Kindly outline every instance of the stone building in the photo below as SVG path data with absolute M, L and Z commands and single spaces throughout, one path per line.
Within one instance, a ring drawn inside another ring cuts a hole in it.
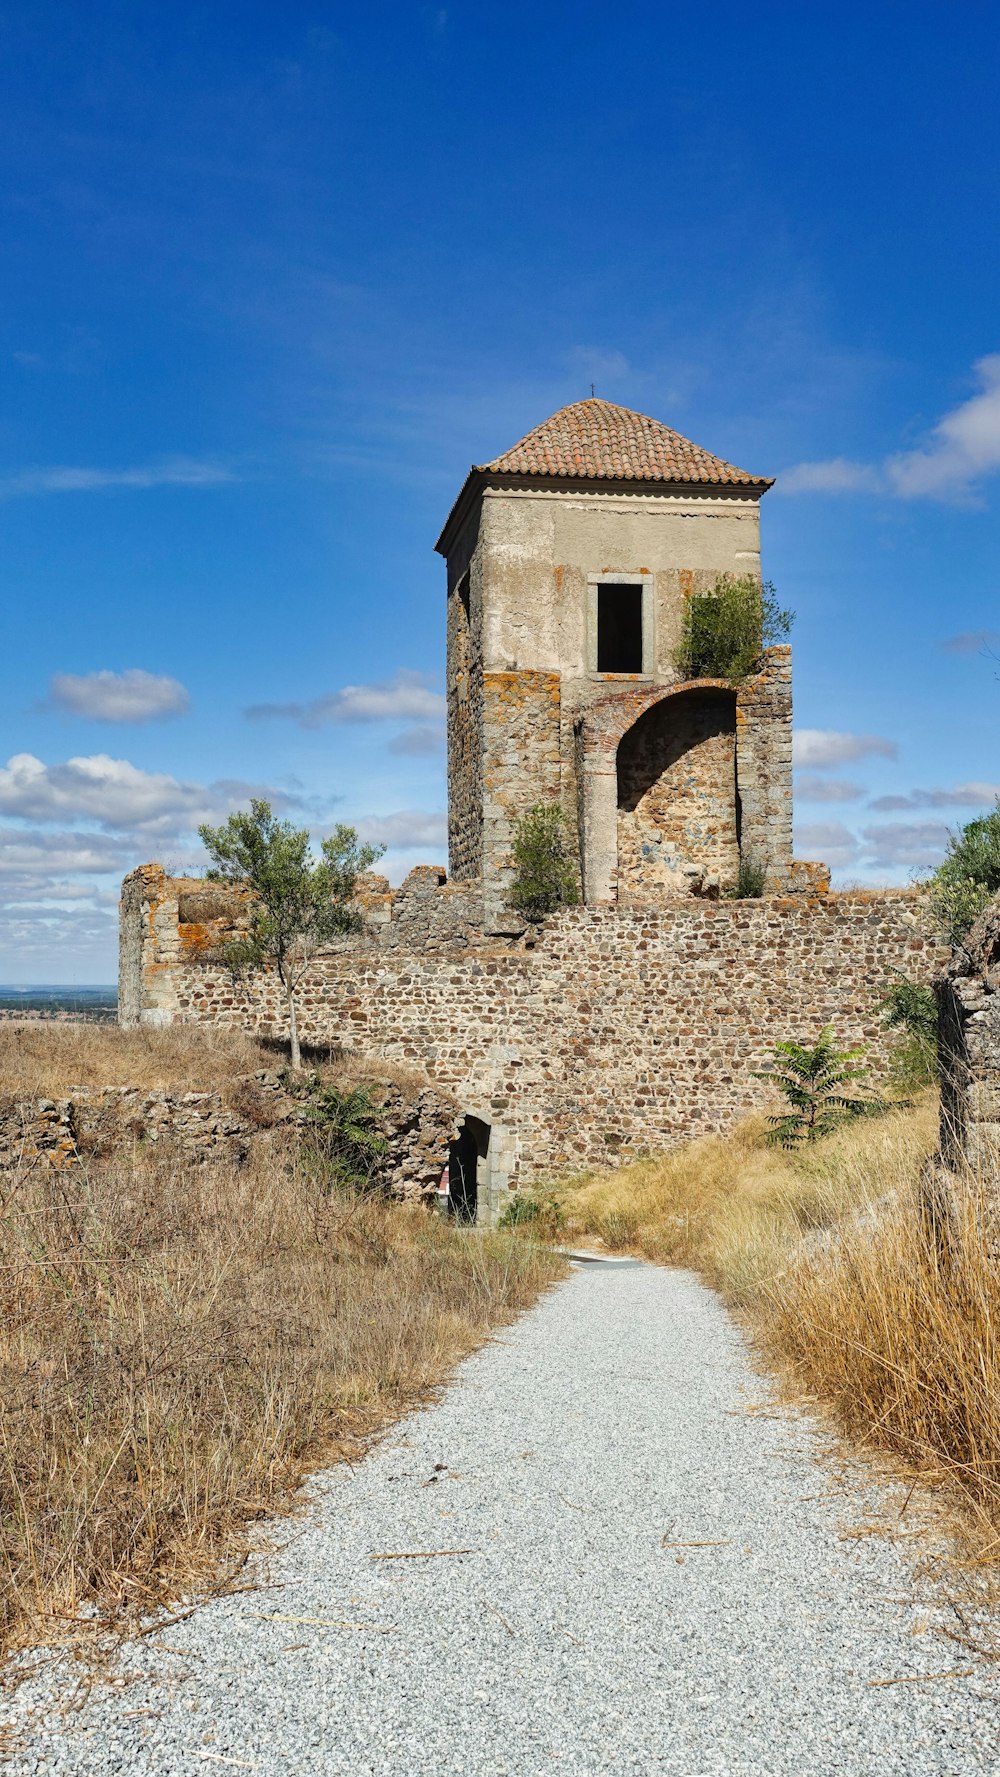
M 470 471 L 436 547 L 447 558 L 450 878 L 437 866 L 416 867 L 397 891 L 375 876 L 363 885 L 364 930 L 324 954 L 301 997 L 302 1036 L 422 1068 L 459 1106 L 451 1164 L 470 1213 L 494 1219 L 511 1189 L 549 1174 L 616 1161 L 727 1127 L 769 1099 L 757 1073 L 776 1039 L 811 1041 L 828 1022 L 844 1045 L 868 1043 L 877 1064 L 886 1052 L 877 1003 L 891 968 L 927 982 L 938 962 L 913 889 L 831 894 L 823 866 L 792 863 L 791 652 L 770 648 L 749 682 L 682 681 L 673 662 L 686 597 L 711 588 L 721 573 L 759 574 L 759 503 L 771 482 L 741 471 L 644 416 L 593 398 L 562 410 L 503 455 Z M 148 864 L 125 879 L 121 902 L 119 1015 L 123 1024 L 205 1020 L 285 1033 L 280 998 L 267 975 L 237 987 L 217 961 L 219 943 L 245 916 L 246 901 Z M 512 827 L 532 802 L 559 800 L 578 839 L 582 901 L 529 930 L 508 909 Z M 742 856 L 763 864 L 767 889 L 760 899 L 727 899 Z
M 655 420 L 592 398 L 566 407 L 490 463 L 471 469 L 436 546 L 448 563 L 449 868 L 454 879 L 482 878 L 489 926 L 504 927 L 512 830 L 520 814 L 535 801 L 559 800 L 579 836 L 582 889 L 587 905 L 654 900 L 709 879 L 726 884 L 735 878 L 742 853 L 761 862 L 771 889 L 791 887 L 792 845 L 790 650 L 768 649 L 759 675 L 738 688 L 721 681 L 684 682 L 674 662 L 685 599 L 712 588 L 720 575 L 760 575 L 759 504 L 771 482 L 718 459 Z

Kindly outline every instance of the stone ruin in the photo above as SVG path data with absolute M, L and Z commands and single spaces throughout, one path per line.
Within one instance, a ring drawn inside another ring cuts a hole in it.
M 995 1176 L 1000 1165 L 1000 895 L 979 917 L 964 942 L 956 947 L 947 966 L 935 985 L 938 1003 L 941 1098 L 940 1155 L 945 1168 L 957 1172 L 968 1166 L 985 1177 Z
M 460 1122 L 450 1161 L 469 1214 L 494 1220 L 512 1188 L 556 1172 L 612 1162 L 728 1127 L 767 1098 L 755 1073 L 778 1038 L 810 1041 L 828 1021 L 844 1044 L 869 1043 L 876 1063 L 887 1054 L 876 1002 L 892 968 L 929 982 L 938 959 L 914 890 L 830 893 L 827 870 L 792 858 L 791 649 L 770 647 L 747 682 L 683 681 L 674 663 L 685 603 L 725 574 L 760 576 L 759 503 L 771 482 L 718 459 L 654 420 L 594 398 L 563 409 L 501 456 L 470 471 L 436 545 L 447 565 L 449 868 L 418 866 L 397 891 L 376 876 L 362 884 L 363 932 L 322 956 L 301 997 L 303 1036 L 418 1067 L 458 1101 Z M 237 986 L 214 959 L 246 910 L 241 898 L 146 864 L 122 886 L 119 1019 L 124 1023 L 208 1020 L 282 1033 L 283 1016 L 270 978 Z M 581 901 L 531 928 L 510 911 L 511 843 L 518 818 L 535 802 L 559 803 L 575 836 Z M 759 899 L 727 899 L 743 858 L 763 867 L 766 893 Z

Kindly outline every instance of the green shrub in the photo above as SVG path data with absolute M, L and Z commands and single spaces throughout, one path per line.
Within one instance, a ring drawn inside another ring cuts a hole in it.
M 738 899 L 759 898 L 764 894 L 766 882 L 766 866 L 751 855 L 741 856 L 736 881 L 725 892 L 726 898 Z
M 784 1095 L 789 1109 L 768 1119 L 771 1126 L 764 1138 L 768 1145 L 788 1148 L 826 1136 L 852 1117 L 873 1114 L 888 1108 L 882 1100 L 873 1095 L 861 1099 L 844 1094 L 843 1087 L 864 1080 L 869 1068 L 860 1064 L 863 1048 L 841 1051 L 834 1047 L 832 1026 L 827 1025 L 811 1048 L 787 1041 L 772 1045 L 773 1067 L 756 1071 L 754 1077 L 771 1083 Z
M 573 905 L 578 901 L 577 874 L 572 852 L 569 824 L 559 804 L 536 803 L 517 822 L 512 850 L 515 872 L 510 894 L 510 905 L 533 922 L 539 922 L 562 905 Z
M 902 1040 L 893 1047 L 890 1054 L 891 1079 L 893 1084 L 906 1092 L 932 1083 L 937 1079 L 938 1049 L 937 1006 L 933 991 L 929 986 L 911 981 L 900 970 L 893 970 L 894 980 L 889 980 L 880 1002 L 883 1021 L 887 1028 L 903 1031 Z
M 793 612 L 780 608 L 774 586 L 751 575 L 739 577 L 723 574 L 710 591 L 695 593 L 685 602 L 680 642 L 674 654 L 675 666 L 683 679 L 714 678 L 739 681 L 749 676 L 758 667 L 762 651 L 788 635 L 793 621 Z
M 949 837 L 946 856 L 929 881 L 931 909 L 937 921 L 953 945 L 961 943 L 980 914 L 1000 890 L 1000 799 L 991 812 L 970 822 Z
M 317 1075 L 295 1083 L 295 1076 L 288 1076 L 286 1082 L 297 1095 L 306 1099 L 306 1156 L 329 1190 L 337 1188 L 358 1190 L 369 1189 L 380 1182 L 383 1162 L 388 1151 L 388 1143 L 379 1126 L 380 1116 L 368 1090 L 361 1085 L 342 1092 L 335 1086 L 322 1084 Z
M 498 1226 L 503 1229 L 524 1231 L 544 1241 L 556 1238 L 565 1225 L 566 1217 L 562 1202 L 554 1192 L 539 1189 L 519 1191 L 511 1195 L 500 1216 Z

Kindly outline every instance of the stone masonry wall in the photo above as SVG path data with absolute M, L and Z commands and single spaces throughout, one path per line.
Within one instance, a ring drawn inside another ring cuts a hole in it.
M 136 1140 L 170 1149 L 185 1161 L 244 1164 L 256 1139 L 266 1131 L 285 1128 L 297 1132 L 308 1119 L 307 1106 L 284 1091 L 278 1074 L 264 1072 L 234 1082 L 227 1091 L 190 1091 L 180 1094 L 136 1088 L 78 1088 L 66 1098 L 0 1103 L 0 1175 L 42 1165 L 64 1171 L 87 1163 L 92 1157 L 121 1154 L 123 1143 Z M 400 1201 L 430 1197 L 436 1190 L 457 1127 L 456 1104 L 448 1093 L 429 1085 L 404 1088 L 390 1080 L 379 1080 L 376 1069 L 368 1088 L 389 1150 L 375 1175 L 378 1183 Z
M 976 923 L 962 947 L 957 948 L 936 987 L 939 1015 L 939 1050 L 941 1085 L 941 1156 L 945 1165 L 955 1171 L 967 1164 L 977 1170 L 995 1172 L 1000 1166 L 1000 897 L 996 898 Z
M 735 695 L 720 691 L 687 693 L 652 706 L 625 736 L 618 749 L 618 898 L 645 898 L 665 891 L 684 892 L 684 868 L 696 868 L 726 884 L 735 881 L 739 866 L 737 809 Z
M 844 1044 L 868 1043 L 877 1065 L 887 1057 L 877 1001 L 890 967 L 930 982 L 941 959 L 924 928 L 916 892 L 901 890 L 727 902 L 675 899 L 655 907 L 565 908 L 535 934 L 503 941 L 470 938 L 435 948 L 383 944 L 377 929 L 323 958 L 302 996 L 303 1035 L 418 1066 L 455 1096 L 461 1114 L 473 1114 L 492 1126 L 503 1149 L 504 1185 L 672 1145 L 695 1135 L 724 1130 L 770 1097 L 754 1073 L 779 1038 L 811 1041 L 828 1022 Z M 155 996 L 144 1017 L 241 1024 L 284 1033 L 273 982 L 260 978 L 247 990 L 236 988 L 223 969 L 174 947 L 174 963 L 158 972 L 148 954 L 142 968 Z M 158 913 L 143 926 L 159 944 L 170 887 L 163 879 Z

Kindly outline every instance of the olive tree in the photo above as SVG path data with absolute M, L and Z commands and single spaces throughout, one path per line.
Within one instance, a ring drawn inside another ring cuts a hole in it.
M 232 813 L 222 827 L 201 826 L 198 831 L 212 862 L 206 877 L 247 891 L 250 905 L 248 929 L 223 946 L 223 961 L 236 977 L 273 968 L 284 996 L 288 1018 L 292 1069 L 299 1070 L 301 1062 L 295 995 L 321 950 L 337 937 L 359 929 L 361 917 L 354 900 L 358 876 L 380 858 L 383 848 L 361 842 L 354 828 L 341 824 L 321 844 L 318 860 L 311 849 L 309 832 L 275 817 L 269 802 L 252 798 L 250 810 Z

